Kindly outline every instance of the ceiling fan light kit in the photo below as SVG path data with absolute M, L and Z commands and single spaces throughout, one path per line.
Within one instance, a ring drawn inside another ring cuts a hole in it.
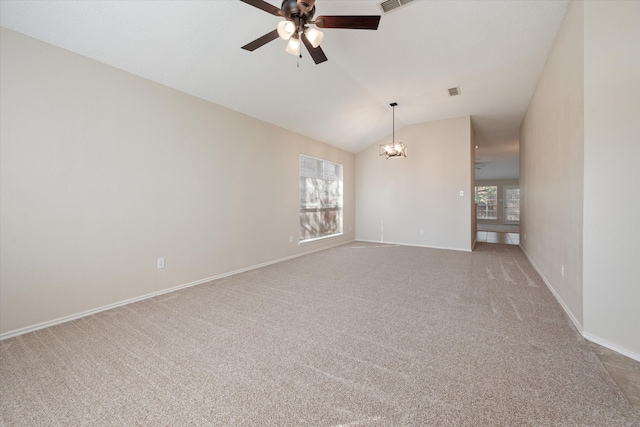
M 288 41 L 286 52 L 300 57 L 300 41 L 304 44 L 313 60 L 317 64 L 327 61 L 327 58 L 320 46 L 325 35 L 315 28 L 306 26 L 313 24 L 320 28 L 355 29 L 362 29 L 377 30 L 380 19 L 380 15 L 352 15 L 320 16 L 313 20 L 315 12 L 315 0 L 283 0 L 280 9 L 263 0 L 239 0 L 276 16 L 286 19 L 278 23 L 276 29 L 243 46 L 245 50 L 252 51 L 274 40 L 279 37 Z
M 296 26 L 295 25 L 292 21 L 288 21 L 284 20 L 286 21 L 280 21 L 277 26 L 277 30 L 280 37 L 284 40 L 289 40 L 296 30 Z
M 296 56 L 300 55 L 301 50 L 300 41 L 300 40 L 297 35 L 295 35 L 290 38 L 286 48 L 285 50 L 286 52 Z
M 401 142 L 395 142 L 395 108 L 398 104 L 394 102 L 389 105 L 393 107 L 393 122 L 392 143 L 380 145 L 380 156 L 383 156 L 387 159 L 394 157 L 407 157 L 407 146 Z
M 310 42 L 313 47 L 316 48 L 320 45 L 323 39 L 324 35 L 322 32 L 314 28 L 307 28 L 304 32 L 307 38 Z

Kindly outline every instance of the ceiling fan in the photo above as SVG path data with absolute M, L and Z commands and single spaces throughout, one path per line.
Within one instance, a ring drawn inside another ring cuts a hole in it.
M 318 16 L 314 21 L 315 7 L 315 0 L 282 0 L 281 9 L 262 0 L 240 0 L 243 2 L 277 16 L 286 19 L 279 22 L 276 29 L 243 46 L 242 49 L 252 51 L 280 37 L 288 41 L 286 52 L 300 57 L 301 43 L 302 41 L 316 65 L 328 60 L 320 45 L 324 34 L 317 29 L 306 25 L 312 24 L 320 28 L 359 29 L 377 30 L 380 19 L 380 15 L 356 15 Z

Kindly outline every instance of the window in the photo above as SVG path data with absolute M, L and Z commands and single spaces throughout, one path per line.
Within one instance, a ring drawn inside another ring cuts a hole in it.
M 515 186 L 504 186 L 504 207 L 505 211 L 504 222 L 506 224 L 515 224 L 519 223 L 520 217 L 520 191 L 519 187 Z
M 497 219 L 497 186 L 475 186 L 475 201 L 477 204 L 477 219 Z
M 343 230 L 343 217 L 342 208 L 343 202 L 342 165 L 306 156 L 300 155 L 300 234 L 299 238 L 301 242 L 341 234 Z

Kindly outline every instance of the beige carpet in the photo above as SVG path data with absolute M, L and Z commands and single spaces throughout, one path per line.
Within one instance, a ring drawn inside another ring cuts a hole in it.
M 517 246 L 479 244 L 473 253 L 355 243 L 175 292 L 0 342 L 0 424 L 4 426 L 163 426 L 192 425 L 239 426 L 639 426 L 640 420 L 592 351 L 572 325 Z

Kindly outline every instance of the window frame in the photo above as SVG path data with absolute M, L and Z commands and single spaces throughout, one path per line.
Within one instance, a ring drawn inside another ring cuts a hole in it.
M 299 154 L 299 227 L 298 244 L 303 244 L 334 237 L 341 236 L 344 234 L 344 197 L 343 190 L 344 186 L 343 179 L 344 168 L 342 164 L 332 161 L 304 154 Z M 314 199 L 313 206 L 310 205 L 308 199 L 303 200 L 303 179 L 305 179 L 305 189 L 310 184 L 308 180 L 335 181 L 336 185 L 335 194 L 331 194 L 326 197 L 331 199 L 335 198 L 335 203 L 323 203 L 320 197 L 311 197 Z M 314 177 L 303 175 L 303 158 L 310 159 L 319 162 L 318 165 L 322 167 L 321 175 L 325 175 L 325 165 L 332 165 L 335 169 L 335 180 L 326 179 L 317 175 Z M 328 226 L 334 228 L 334 232 L 324 234 L 319 230 L 309 238 L 308 226 L 310 221 L 304 222 L 303 214 L 309 214 L 312 213 L 317 214 L 316 218 L 319 227 Z M 335 217 L 335 224 L 331 224 L 331 216 L 330 212 L 336 212 Z M 325 214 L 329 212 L 329 219 Z M 324 216 L 321 212 L 325 212 Z
M 497 221 L 499 219 L 498 210 L 498 185 L 481 185 L 479 186 L 475 186 L 474 191 L 474 196 L 476 205 L 477 203 L 476 214 L 476 219 L 479 220 Z M 493 201 L 493 209 L 486 209 L 488 207 L 492 207 L 490 203 L 485 204 L 485 209 L 483 210 L 486 216 L 480 216 L 481 208 L 482 207 L 478 199 L 478 188 L 495 188 L 495 198 L 487 199 L 485 200 L 489 201 Z M 486 215 L 486 214 L 490 212 L 495 212 L 495 216 L 490 217 Z

